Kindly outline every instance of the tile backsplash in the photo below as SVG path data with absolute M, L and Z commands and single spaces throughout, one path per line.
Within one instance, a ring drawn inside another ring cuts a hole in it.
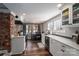
M 52 33 L 55 34 L 62 35 L 63 36 L 72 37 L 73 33 L 74 35 L 76 31 L 79 31 L 79 27 L 63 27 L 62 29 L 55 31 L 54 32 L 52 28 Z M 45 34 L 47 31 L 47 23 L 44 23 L 43 26 L 42 30 Z
M 79 31 L 79 27 L 65 27 L 60 31 L 62 32 L 52 32 L 55 34 L 62 35 L 63 36 L 72 37 L 73 33 L 74 35 L 76 31 Z M 63 30 L 64 30 L 64 31 L 63 32 Z

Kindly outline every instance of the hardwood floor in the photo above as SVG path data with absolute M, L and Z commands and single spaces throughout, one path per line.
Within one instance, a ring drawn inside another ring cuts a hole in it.
M 49 52 L 44 48 L 39 48 L 38 44 L 37 43 L 39 42 L 34 42 L 30 40 L 27 41 L 27 45 L 26 49 L 23 54 L 17 54 L 20 56 L 50 56 Z M 16 54 L 15 56 L 17 56 Z

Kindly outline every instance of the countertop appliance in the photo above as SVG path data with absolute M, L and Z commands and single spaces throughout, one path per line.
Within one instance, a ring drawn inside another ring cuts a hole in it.
M 73 34 L 72 37 L 73 41 L 75 41 L 78 45 L 79 43 L 79 34 Z

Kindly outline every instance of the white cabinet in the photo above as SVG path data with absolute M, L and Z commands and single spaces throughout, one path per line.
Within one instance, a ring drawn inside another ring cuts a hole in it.
M 64 52 L 63 55 L 66 56 L 79 56 L 79 50 L 76 49 L 67 45 L 63 44 L 64 48 Z
M 79 56 L 79 50 L 76 49 L 72 47 L 60 42 L 56 40 L 51 38 L 50 41 L 50 53 L 54 56 Z
M 45 47 L 45 34 L 43 32 L 42 37 L 42 42 Z
M 75 3 L 72 8 L 73 8 L 73 24 L 79 24 L 79 3 Z
M 62 46 L 60 45 L 62 44 L 53 39 L 50 39 L 50 53 L 55 56 L 60 56 L 64 53 L 61 51 Z
M 79 27 L 79 19 L 78 21 L 79 17 L 79 3 L 74 3 L 76 4 L 72 3 L 68 3 L 70 4 L 65 4 L 60 8 L 61 12 L 62 23 L 62 27 Z
M 72 5 L 74 4 L 64 4 L 61 9 L 62 22 L 62 25 L 67 25 L 72 24 Z

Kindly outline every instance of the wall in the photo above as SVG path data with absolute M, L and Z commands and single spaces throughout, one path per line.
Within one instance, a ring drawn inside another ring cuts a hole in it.
M 14 25 L 15 27 L 14 23 L 15 24 L 14 20 L 14 16 L 12 15 L 11 15 L 10 11 L 5 5 L 1 4 L 0 5 L 0 49 L 4 49 L 9 51 L 10 53 L 11 47 L 11 35 L 15 35 L 14 30 Z
M 43 23 L 39 24 L 40 28 L 40 31 L 42 34 L 43 30 L 43 24 L 41 24 Z
M 46 23 L 43 23 L 43 30 L 42 30 L 45 34 L 47 32 L 48 24 L 48 22 L 44 22 Z

